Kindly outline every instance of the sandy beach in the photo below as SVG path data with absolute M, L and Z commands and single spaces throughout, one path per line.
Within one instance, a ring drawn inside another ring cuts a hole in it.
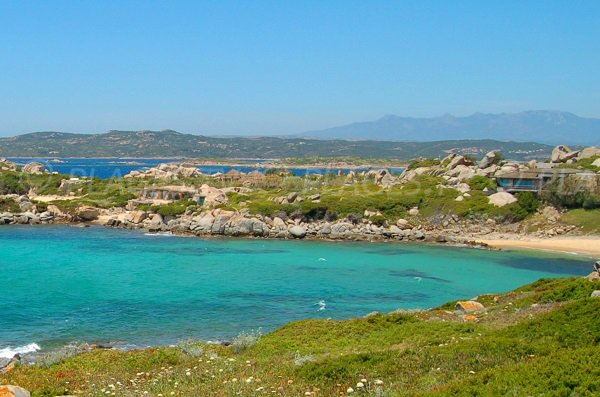
M 494 248 L 509 249 L 527 249 L 579 254 L 589 256 L 596 258 L 600 258 L 600 237 L 596 236 L 591 237 L 571 237 L 539 238 L 524 238 L 520 239 L 511 237 L 500 239 L 499 238 L 493 239 L 476 239 L 477 242 L 485 243 Z

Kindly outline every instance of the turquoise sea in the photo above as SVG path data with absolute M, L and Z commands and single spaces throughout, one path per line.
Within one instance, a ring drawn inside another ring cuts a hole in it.
M 590 259 L 539 253 L 496 252 L 464 248 L 385 243 L 290 241 L 237 239 L 208 239 L 147 235 L 140 232 L 109 229 L 100 227 L 80 228 L 65 226 L 9 226 L 0 228 L 0 278 L 3 288 L 0 304 L 0 357 L 34 343 L 45 350 L 73 342 L 116 343 L 123 346 L 139 346 L 171 344 L 185 338 L 211 340 L 231 338 L 241 332 L 261 328 L 266 332 L 291 321 L 309 318 L 331 318 L 340 319 L 361 316 L 373 311 L 388 312 L 398 308 L 431 308 L 451 300 L 507 291 L 540 278 L 587 274 L 590 269 Z

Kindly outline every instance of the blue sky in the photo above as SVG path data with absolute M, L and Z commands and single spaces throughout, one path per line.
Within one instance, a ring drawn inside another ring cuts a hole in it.
M 533 109 L 568 110 L 583 116 L 600 117 L 600 1 L 214 1 L 0 1 L 0 136 L 36 131 L 101 132 L 111 129 L 173 129 L 183 132 L 217 134 L 285 134 L 378 118 L 387 113 L 408 116 L 466 115 L 475 112 L 509 112 Z

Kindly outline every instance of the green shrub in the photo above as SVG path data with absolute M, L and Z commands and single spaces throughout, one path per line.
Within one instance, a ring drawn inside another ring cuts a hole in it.
M 411 170 L 422 167 L 431 167 L 436 166 L 441 164 L 441 161 L 438 159 L 422 159 L 418 160 L 415 160 L 411 162 L 407 168 L 407 170 Z
M 382 215 L 373 215 L 375 216 L 371 216 L 369 219 L 372 223 L 378 226 L 384 226 L 386 223 L 386 217 Z
M 23 182 L 19 175 L 15 173 L 2 173 L 0 176 L 0 194 L 17 194 L 21 195 L 27 193 L 29 189 L 29 186 Z
M 534 213 L 540 208 L 541 202 L 533 192 L 518 192 L 515 196 L 517 197 L 519 206 L 528 214 Z
M 166 217 L 171 216 L 176 216 L 185 213 L 188 208 L 197 205 L 193 200 L 180 200 L 172 203 L 162 205 L 152 206 L 149 209 L 154 212 Z
M 600 196 L 591 194 L 588 195 L 588 196 L 584 198 L 582 205 L 583 210 L 584 209 L 589 210 L 600 208 Z
M 489 178 L 484 176 L 479 175 L 471 178 L 467 182 L 471 189 L 476 190 L 482 191 L 486 188 L 492 190 L 497 188 L 497 185 L 495 181 Z
M 20 212 L 20 208 L 18 204 L 14 199 L 10 198 L 0 198 L 0 211 L 7 212 L 15 213 Z
M 41 212 L 47 211 L 48 207 L 48 204 L 45 202 L 41 202 L 40 200 L 39 202 L 35 202 L 36 211 Z
M 240 333 L 237 337 L 233 339 L 232 344 L 233 349 L 235 353 L 240 353 L 245 350 L 255 345 L 259 341 L 262 336 L 262 329 L 257 329 L 259 330 L 254 330 L 248 333 L 244 332 Z

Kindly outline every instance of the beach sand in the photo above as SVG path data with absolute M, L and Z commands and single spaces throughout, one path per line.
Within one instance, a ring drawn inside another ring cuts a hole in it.
M 579 254 L 596 258 L 600 258 L 600 237 L 569 237 L 539 238 L 522 238 L 524 239 L 512 238 L 507 236 L 507 238 L 498 239 L 500 238 L 491 239 L 479 238 L 475 241 L 484 243 L 494 248 L 509 249 L 527 249 L 548 251 Z

